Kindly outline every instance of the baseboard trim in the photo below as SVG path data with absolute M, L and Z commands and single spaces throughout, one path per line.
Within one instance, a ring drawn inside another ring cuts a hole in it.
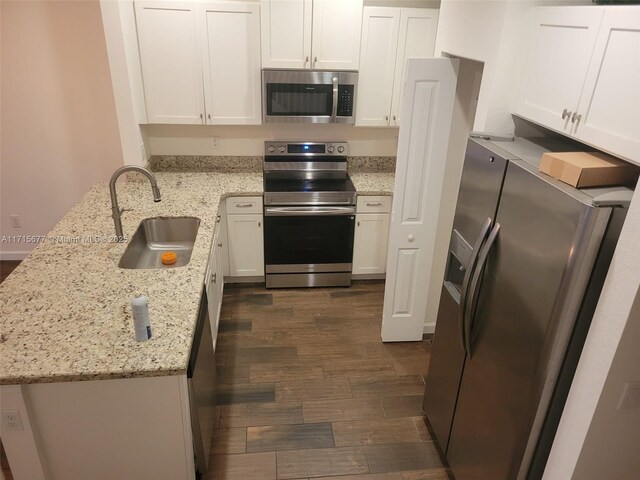
M 19 261 L 23 260 L 30 255 L 31 251 L 0 251 L 0 261 Z
M 379 273 L 377 274 L 352 274 L 351 278 L 353 279 L 351 280 L 383 280 L 387 277 L 385 273 Z
M 435 323 L 425 323 L 424 326 L 423 330 L 423 334 L 433 334 L 435 331 Z

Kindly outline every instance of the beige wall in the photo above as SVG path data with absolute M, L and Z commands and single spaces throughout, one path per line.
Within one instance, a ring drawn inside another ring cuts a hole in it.
M 1 235 L 45 235 L 95 182 L 108 180 L 110 173 L 123 163 L 99 3 L 95 1 L 4 1 L 0 2 L 1 24 L 1 87 L 0 225 Z M 4 242 L 0 246 L 3 259 L 21 255 L 33 248 L 33 244 Z M 19 215 L 22 228 L 11 228 L 9 215 Z

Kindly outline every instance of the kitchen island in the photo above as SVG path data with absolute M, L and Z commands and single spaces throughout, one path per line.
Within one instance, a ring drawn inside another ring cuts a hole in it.
M 3 408 L 22 413 L 23 431 L 3 431 L 3 440 L 16 478 L 59 478 L 62 471 L 66 478 L 114 478 L 143 472 L 156 478 L 193 478 L 193 465 L 186 374 L 205 272 L 220 202 L 227 195 L 262 194 L 262 173 L 251 171 L 224 172 L 156 172 L 163 201 L 154 204 L 148 182 L 118 182 L 119 205 L 127 209 L 122 218 L 125 235 L 132 235 L 142 219 L 155 216 L 194 216 L 202 219 L 189 264 L 185 267 L 154 270 L 127 270 L 116 267 L 127 244 L 112 242 L 113 228 L 107 184 L 95 185 L 0 287 L 0 376 Z M 153 338 L 143 344 L 135 341 L 129 300 L 139 290 L 148 296 Z M 353 172 L 352 179 L 359 193 L 389 194 L 393 185 L 393 173 Z

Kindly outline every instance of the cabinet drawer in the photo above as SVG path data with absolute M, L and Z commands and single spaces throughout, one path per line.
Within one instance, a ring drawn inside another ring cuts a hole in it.
M 243 197 L 230 197 L 226 199 L 227 214 L 247 214 L 262 213 L 263 199 L 259 196 L 247 196 Z
M 392 198 L 391 196 L 386 195 L 384 196 L 357 196 L 357 213 L 387 213 L 391 212 Z

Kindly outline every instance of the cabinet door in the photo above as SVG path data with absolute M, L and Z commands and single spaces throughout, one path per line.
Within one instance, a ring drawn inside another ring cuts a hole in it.
M 577 138 L 640 164 L 640 9 L 636 7 L 616 7 L 606 9 L 587 76 L 577 112 L 580 116 L 575 119 L 574 133 Z
M 571 114 L 576 111 L 604 9 L 595 7 L 550 7 L 536 9 L 535 25 L 531 32 L 531 43 L 525 75 L 517 100 L 515 110 L 517 114 L 548 127 L 569 134 L 571 127 Z
M 439 10 L 435 9 L 411 8 L 402 8 L 400 18 L 400 27 L 396 60 L 390 124 L 396 126 L 400 125 L 400 108 L 404 89 L 406 62 L 408 58 L 421 58 L 432 57 L 434 52 Z
M 400 20 L 400 9 L 396 8 L 374 7 L 365 7 L 363 13 L 362 43 L 356 113 L 356 125 L 363 126 L 388 126 L 390 113 L 399 26 Z
M 204 71 L 205 101 L 208 124 L 261 124 L 261 90 L 259 6 L 251 3 L 217 2 L 206 2 L 201 5 L 202 45 Z
M 458 60 L 449 58 L 410 59 L 407 64 L 407 81 L 403 104 L 403 124 L 399 132 L 397 164 L 392 209 L 383 311 L 382 341 L 413 341 L 422 339 L 430 278 L 436 239 L 436 228 L 441 200 L 447 148 L 451 125 L 457 80 Z
M 311 50 L 312 0 L 262 0 L 261 4 L 262 10 L 261 14 L 262 38 L 262 68 L 268 68 L 298 69 L 303 68 L 310 68 Z
M 377 274 L 385 272 L 387 252 L 389 224 L 389 214 L 358 214 L 356 217 L 356 225 L 354 237 L 354 248 L 352 274 Z
M 313 0 L 312 59 L 312 69 L 358 70 L 362 21 L 363 0 Z
M 262 224 L 263 218 L 261 214 L 251 214 L 249 215 L 227 215 L 227 223 L 228 245 L 230 269 L 230 276 L 260 276 L 264 275 L 264 259 L 263 236 Z
M 141 65 L 146 105 L 149 123 L 190 124 L 203 124 L 204 112 L 202 70 L 196 31 L 196 7 L 194 2 L 167 1 L 135 1 L 135 7 Z

